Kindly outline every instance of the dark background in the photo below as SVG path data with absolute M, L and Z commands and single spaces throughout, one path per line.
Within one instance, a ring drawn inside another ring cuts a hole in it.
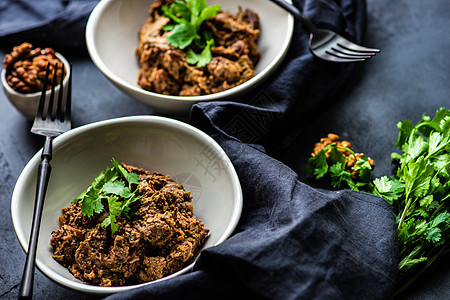
M 301 180 L 307 180 L 304 167 L 315 142 L 331 131 L 352 143 L 356 152 L 364 152 L 376 161 L 374 176 L 390 175 L 390 153 L 397 150 L 395 146 L 398 132 L 396 125 L 400 120 L 409 119 L 416 123 L 424 113 L 432 117 L 440 107 L 450 108 L 450 56 L 450 36 L 448 32 L 450 25 L 450 0 L 398 0 L 367 0 L 368 22 L 364 45 L 381 48 L 382 52 L 372 60 L 360 64 L 349 87 L 325 108 L 304 128 L 296 141 L 280 159 L 297 172 Z M 0 95 L 0 171 L 3 178 L 0 187 L 0 299 L 17 299 L 25 256 L 15 236 L 10 213 L 10 201 L 15 182 L 28 161 L 42 146 L 42 139 L 30 133 L 31 123 L 21 116 L 9 102 L 1 90 Z M 73 127 L 115 117 L 157 113 L 150 108 L 129 98 L 117 90 L 97 69 L 86 52 L 75 53 L 69 50 L 62 53 L 73 65 Z M 410 299 L 448 299 L 450 292 L 450 271 L 448 267 L 448 257 L 418 281 L 403 298 Z M 36 273 L 34 294 L 36 299 L 89 299 L 89 297 L 68 290 L 55 284 L 38 271 Z M 7 45 L 0 45 L 0 57 L 10 50 Z

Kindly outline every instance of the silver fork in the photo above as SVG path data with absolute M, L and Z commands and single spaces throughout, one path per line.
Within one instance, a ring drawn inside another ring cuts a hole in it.
M 34 134 L 45 136 L 45 143 L 41 155 L 42 160 L 39 166 L 38 171 L 34 209 L 26 261 L 19 293 L 19 299 L 31 299 L 33 291 L 34 271 L 37 246 L 40 224 L 44 201 L 51 170 L 50 162 L 52 158 L 52 142 L 53 138 L 70 129 L 71 125 L 71 68 L 70 68 L 68 89 L 65 101 L 63 96 L 64 92 L 63 88 L 64 70 L 64 65 L 61 66 L 60 87 L 58 94 L 57 102 L 55 108 L 55 87 L 57 84 L 57 76 L 58 64 L 55 65 L 54 72 L 49 100 L 47 106 L 45 105 L 47 88 L 50 71 L 50 63 L 47 67 L 44 81 L 38 108 L 31 131 Z M 45 113 L 45 107 L 48 107 Z
M 294 6 L 283 0 L 270 0 L 289 12 L 305 26 L 310 33 L 310 41 L 309 45 L 310 49 L 315 56 L 328 61 L 339 62 L 352 62 L 363 61 L 372 57 L 381 51 L 379 49 L 363 47 L 348 40 L 332 31 L 318 28 Z

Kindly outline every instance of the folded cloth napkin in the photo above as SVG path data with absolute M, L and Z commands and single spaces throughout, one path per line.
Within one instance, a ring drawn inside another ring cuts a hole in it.
M 241 182 L 244 198 L 243 213 L 234 234 L 222 244 L 203 250 L 191 273 L 127 292 L 111 296 L 110 299 L 383 299 L 392 297 L 397 269 L 397 236 L 393 208 L 383 199 L 367 194 L 350 191 L 327 191 L 315 189 L 299 181 L 294 171 L 273 157 L 291 143 L 307 120 L 340 91 L 354 71 L 354 65 L 325 62 L 314 57 L 308 47 L 309 36 L 301 24 L 296 24 L 293 40 L 287 57 L 277 73 L 267 80 L 262 88 L 234 101 L 201 103 L 194 106 L 191 112 L 191 123 L 211 135 L 223 148 L 231 159 Z M 365 0 L 293 0 L 296 6 L 321 27 L 332 29 L 358 42 L 362 39 L 365 21 Z
M 21 0 L 0 0 L 0 46 L 9 48 L 27 41 L 37 47 L 44 46 L 50 46 L 58 49 L 69 48 L 86 48 L 84 33 L 86 23 L 90 13 L 99 0 L 41 0 L 37 1 Z
M 192 108 L 190 122 L 210 135 L 225 149 L 237 172 L 243 189 L 244 203 L 241 219 L 233 235 L 220 245 L 203 250 L 191 272 L 175 278 L 111 296 L 110 299 L 381 299 L 390 298 L 394 289 L 398 260 L 395 218 L 392 207 L 379 197 L 352 191 L 327 191 L 314 188 L 299 181 L 296 173 L 275 158 L 284 149 L 295 139 L 305 124 L 342 89 L 355 70 L 355 65 L 325 62 L 314 57 L 308 49 L 308 35 L 302 25 L 297 23 L 289 52 L 282 66 L 260 89 L 232 101 L 199 103 Z M 56 47 L 84 48 L 84 26 L 90 11 L 97 1 L 34 1 L 0 0 L 0 42 L 45 41 Z M 357 42 L 361 42 L 365 24 L 365 0 L 293 0 L 294 4 L 318 26 L 335 30 Z M 62 39 L 68 32 L 71 39 Z

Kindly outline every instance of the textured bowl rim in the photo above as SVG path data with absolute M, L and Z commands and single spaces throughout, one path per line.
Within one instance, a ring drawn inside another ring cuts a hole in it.
M 235 199 L 236 204 L 232 213 L 231 221 L 219 240 L 213 246 L 220 244 L 230 236 L 238 224 L 242 212 L 243 204 L 243 197 L 240 182 L 236 172 L 229 158 L 217 142 L 204 132 L 186 123 L 166 117 L 154 116 L 127 116 L 95 122 L 78 127 L 67 132 L 55 138 L 53 144 L 53 150 L 58 149 L 73 138 L 90 130 L 106 126 L 129 123 L 142 123 L 168 125 L 175 128 L 187 131 L 204 141 L 215 149 L 226 162 L 230 166 L 229 170 L 233 184 Z M 185 273 L 191 270 L 198 256 L 194 262 L 177 272 L 163 278 L 153 281 L 136 285 L 111 287 L 102 287 L 88 284 L 81 281 L 77 282 L 66 279 L 50 269 L 41 261 L 37 257 L 36 265 L 42 273 L 55 282 L 70 289 L 89 294 L 98 295 L 105 295 L 112 294 L 129 290 L 172 278 Z M 11 203 L 11 212 L 12 220 L 15 232 L 21 246 L 26 253 L 28 246 L 28 239 L 18 229 L 20 221 L 19 195 L 25 178 L 36 172 L 38 164 L 40 163 L 40 149 L 30 160 L 24 168 L 18 178 L 12 194 Z
M 102 14 L 115 0 L 103 0 L 98 3 L 89 16 L 86 27 L 86 42 L 88 51 L 93 62 L 104 75 L 110 80 L 115 83 L 126 87 L 136 93 L 141 93 L 153 97 L 159 97 L 165 100 L 169 100 L 177 102 L 185 102 L 192 103 L 215 100 L 216 99 L 228 97 L 242 92 L 248 87 L 252 86 L 256 82 L 260 81 L 261 77 L 264 77 L 274 71 L 278 65 L 282 62 L 289 49 L 293 34 L 294 28 L 294 19 L 292 15 L 288 13 L 288 26 L 287 30 L 289 33 L 288 38 L 283 41 L 282 51 L 279 52 L 276 57 L 272 60 L 268 66 L 249 80 L 233 88 L 220 92 L 212 94 L 197 96 L 176 96 L 166 95 L 148 91 L 127 82 L 123 80 L 112 72 L 105 64 L 101 58 L 95 46 L 95 30 L 100 18 Z

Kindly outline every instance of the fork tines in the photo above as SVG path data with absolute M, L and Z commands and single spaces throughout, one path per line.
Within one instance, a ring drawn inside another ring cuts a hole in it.
M 52 71 L 50 67 L 50 63 L 48 63 L 44 79 L 43 84 L 41 95 L 36 116 L 36 118 L 44 119 L 49 118 L 53 121 L 57 119 L 62 122 L 67 119 L 70 119 L 70 106 L 71 82 L 69 79 L 69 83 L 66 100 L 64 102 L 64 89 L 63 84 L 65 72 L 64 64 L 59 65 L 58 63 L 54 65 L 53 75 L 50 77 Z M 49 82 L 51 80 L 51 92 L 46 106 L 46 95 Z M 58 85 L 59 87 L 58 96 L 55 108 L 55 90 Z M 58 70 L 60 74 L 59 76 L 58 75 Z M 59 77 L 59 85 L 58 82 L 58 77 Z
M 50 67 L 50 63 L 48 63 L 42 87 L 41 97 L 39 103 L 38 109 L 35 117 L 44 120 L 49 117 L 53 121 L 57 119 L 62 122 L 66 119 L 70 119 L 70 92 L 71 86 L 69 81 L 69 83 L 66 100 L 66 104 L 63 99 L 64 93 L 64 87 L 63 85 L 65 73 L 64 63 L 60 67 L 58 63 L 55 64 L 52 78 L 49 78 L 52 71 Z M 47 105 L 46 104 L 46 99 L 47 87 L 49 83 L 49 80 L 51 80 L 51 90 Z M 58 97 L 56 107 L 54 106 L 55 98 L 55 88 L 59 85 Z M 59 83 L 58 82 L 58 70 L 60 70 Z
M 325 52 L 328 54 L 342 60 L 348 59 L 350 61 L 363 61 L 371 58 L 375 55 L 381 51 L 379 49 L 364 47 L 357 44 L 351 42 L 343 38 L 336 36 L 337 40 L 335 46 Z
M 47 66 L 47 68 L 43 82 L 41 95 L 37 111 L 31 131 L 36 134 L 54 137 L 70 129 L 71 127 L 71 102 L 72 68 L 70 68 L 68 81 L 67 92 L 64 91 L 65 68 L 64 64 L 55 64 L 52 69 L 50 63 Z M 51 84 L 51 88 L 50 95 L 47 96 L 47 89 L 49 84 Z M 58 93 L 57 99 L 55 101 L 55 94 Z

